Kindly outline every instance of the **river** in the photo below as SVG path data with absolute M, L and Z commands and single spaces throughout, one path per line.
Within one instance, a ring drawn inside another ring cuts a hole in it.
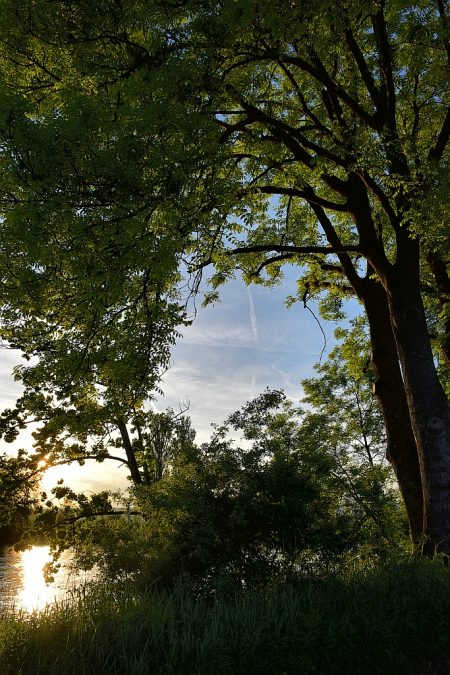
M 75 576 L 68 568 L 71 556 L 70 552 L 66 551 L 61 558 L 61 567 L 56 574 L 54 581 L 50 584 L 45 583 L 43 568 L 51 559 L 49 546 L 34 546 L 29 550 L 17 552 L 10 546 L 0 546 L 0 613 L 6 609 L 12 608 L 28 612 L 42 609 L 50 603 L 70 597 L 70 592 L 85 581 L 92 579 L 92 574 L 87 573 Z

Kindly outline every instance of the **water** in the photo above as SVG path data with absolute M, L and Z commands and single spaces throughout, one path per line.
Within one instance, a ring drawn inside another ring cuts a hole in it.
M 29 550 L 17 552 L 10 546 L 0 546 L 0 612 L 5 609 L 13 608 L 29 612 L 42 609 L 50 603 L 70 597 L 70 593 L 84 582 L 92 579 L 92 574 L 87 573 L 76 575 L 70 571 L 69 566 L 71 555 L 67 550 L 60 559 L 61 567 L 51 584 L 45 583 L 43 568 L 46 563 L 51 561 L 50 550 L 48 546 L 34 546 Z

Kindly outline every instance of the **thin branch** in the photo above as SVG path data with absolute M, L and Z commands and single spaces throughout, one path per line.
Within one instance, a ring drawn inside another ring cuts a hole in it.
M 320 355 L 319 360 L 319 364 L 321 363 L 323 355 L 326 349 L 327 345 L 327 340 L 326 335 L 320 322 L 316 315 L 307 304 L 308 289 L 306 289 L 302 299 L 304 308 L 309 311 L 318 325 L 321 332 L 323 336 L 324 342 Z
M 341 87 L 332 79 L 321 62 L 315 54 L 314 59 L 316 63 L 316 67 L 298 56 L 286 56 L 282 58 L 285 63 L 289 63 L 298 67 L 311 75 L 328 90 L 334 94 L 347 105 L 350 110 L 367 125 L 373 129 L 379 131 L 381 127 L 377 116 L 370 114 Z
M 305 199 L 310 203 L 314 203 L 326 209 L 327 209 L 339 212 L 351 212 L 347 204 L 341 204 L 324 199 L 314 194 L 313 195 L 308 191 L 295 188 L 288 188 L 280 186 L 262 186 L 258 188 L 261 192 L 268 194 L 289 195 L 289 196 L 298 197 Z
M 257 277 L 264 268 L 274 263 L 291 259 L 294 257 L 293 254 L 280 254 L 280 255 L 272 257 L 268 259 L 261 263 L 257 269 L 252 275 L 253 276 Z
M 318 117 L 314 114 L 308 105 L 299 85 L 291 71 L 280 58 L 278 61 L 280 67 L 288 78 L 295 90 L 305 116 L 309 118 L 314 123 L 314 129 L 318 129 L 324 134 L 332 138 L 338 145 L 342 142 L 337 139 L 332 131 L 322 123 Z

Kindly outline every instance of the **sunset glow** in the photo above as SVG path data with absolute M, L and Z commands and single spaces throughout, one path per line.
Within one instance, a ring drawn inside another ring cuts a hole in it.
M 23 573 L 22 588 L 18 596 L 18 603 L 23 610 L 30 611 L 41 609 L 55 598 L 55 591 L 50 586 L 46 585 L 44 577 L 44 568 L 45 564 L 51 561 L 50 550 L 50 546 L 34 546 L 33 549 L 22 551 L 22 567 Z

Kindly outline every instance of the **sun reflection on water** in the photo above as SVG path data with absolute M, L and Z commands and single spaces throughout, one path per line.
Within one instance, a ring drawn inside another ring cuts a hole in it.
M 33 549 L 22 551 L 22 588 L 18 594 L 17 599 L 19 606 L 28 612 L 41 609 L 54 600 L 56 596 L 54 588 L 46 584 L 44 576 L 44 568 L 45 564 L 51 561 L 50 546 L 33 546 Z
M 69 550 L 63 552 L 58 562 L 60 569 L 55 573 L 53 581 L 49 584 L 45 584 L 44 570 L 45 564 L 52 561 L 49 546 L 34 546 L 28 550 L 17 552 L 10 547 L 0 547 L 0 613 L 5 609 L 28 612 L 39 611 L 55 601 L 72 601 L 78 590 L 84 589 L 85 585 L 98 580 L 95 570 L 84 572 L 73 569 L 73 552 Z

